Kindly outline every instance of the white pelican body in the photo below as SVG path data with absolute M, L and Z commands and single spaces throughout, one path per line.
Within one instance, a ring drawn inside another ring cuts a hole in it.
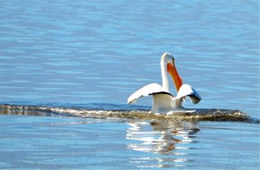
M 179 75 L 175 66 L 174 59 L 172 55 L 168 53 L 164 53 L 161 58 L 161 64 L 160 62 L 161 68 L 162 82 L 162 86 L 156 83 L 152 83 L 145 86 L 135 92 L 129 96 L 128 100 L 128 104 L 131 104 L 136 102 L 140 97 L 152 95 L 153 97 L 152 113 L 164 113 L 169 114 L 173 111 L 175 110 L 184 109 L 183 108 L 182 104 L 185 99 L 186 96 L 189 96 L 191 100 L 194 104 L 197 104 L 201 99 L 200 95 L 189 85 L 187 84 L 182 84 L 182 80 Z M 170 93 L 169 88 L 169 82 L 167 72 L 170 74 L 174 82 L 177 91 L 177 95 L 175 97 Z

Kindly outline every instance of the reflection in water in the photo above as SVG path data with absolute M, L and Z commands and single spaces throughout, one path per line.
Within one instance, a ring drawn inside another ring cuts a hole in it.
M 128 145 L 128 149 L 144 152 L 154 153 L 156 155 L 151 155 L 148 157 L 144 157 L 132 158 L 132 163 L 137 163 L 143 167 L 173 167 L 184 166 L 184 162 L 191 161 L 187 159 L 189 153 L 188 150 L 193 149 L 189 147 L 189 143 L 195 143 L 194 138 L 195 138 L 194 134 L 199 131 L 198 126 L 196 122 L 172 121 L 154 121 L 149 124 L 152 126 L 147 126 L 148 122 L 134 122 L 128 123 L 130 126 L 127 131 L 127 135 L 126 138 L 132 142 Z M 151 127 L 153 129 L 147 129 L 147 127 Z

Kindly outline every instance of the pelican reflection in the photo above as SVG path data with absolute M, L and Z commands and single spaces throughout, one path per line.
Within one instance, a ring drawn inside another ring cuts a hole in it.
M 195 139 L 195 133 L 199 131 L 198 123 L 194 122 L 174 121 L 154 121 L 150 123 L 148 122 L 130 122 L 128 123 L 130 127 L 128 128 L 126 138 L 131 141 L 127 148 L 136 151 L 145 152 L 149 152 L 158 155 L 154 157 L 154 154 L 151 158 L 145 157 L 133 158 L 132 162 L 139 161 L 145 162 L 149 165 L 142 165 L 147 167 L 166 167 L 178 165 L 178 164 L 189 161 L 187 158 L 189 152 L 186 151 L 190 149 L 189 143 L 193 143 Z M 156 164 L 153 163 L 156 162 Z

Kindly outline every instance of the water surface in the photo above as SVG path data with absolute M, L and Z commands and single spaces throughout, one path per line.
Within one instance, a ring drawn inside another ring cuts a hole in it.
M 199 92 L 203 99 L 197 106 L 187 101 L 185 107 L 197 109 L 219 109 L 238 110 L 254 119 L 259 119 L 260 109 L 259 48 L 260 44 L 259 17 L 259 2 L 254 0 L 246 1 L 182 1 L 167 1 L 156 3 L 146 1 L 134 2 L 112 0 L 108 2 L 100 0 L 91 3 L 83 0 L 75 1 L 60 0 L 55 1 L 11 0 L 0 2 L 0 103 L 12 105 L 58 107 L 80 109 L 85 108 L 95 110 L 150 110 L 151 98 L 141 99 L 136 107 L 125 105 L 129 95 L 142 86 L 152 82 L 161 83 L 159 61 L 163 52 L 170 52 L 175 56 L 177 68 L 184 82 L 190 84 Z M 157 168 L 161 167 L 170 168 L 178 167 L 199 169 L 203 168 L 228 169 L 259 169 L 259 149 L 259 124 L 240 121 L 170 121 L 156 122 L 146 119 L 104 119 L 82 118 L 54 113 L 44 113 L 38 110 L 35 114 L 40 116 L 18 116 L 16 111 L 1 111 L 0 122 L 0 168 L 14 169 L 19 168 L 48 169 L 87 168 L 114 169 L 118 167 L 122 169 Z M 173 84 L 171 93 L 175 94 Z

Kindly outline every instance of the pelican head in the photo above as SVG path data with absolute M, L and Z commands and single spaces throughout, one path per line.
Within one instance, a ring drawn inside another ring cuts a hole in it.
M 161 68 L 166 68 L 168 73 L 169 73 L 172 78 L 176 88 L 177 91 L 177 93 L 182 85 L 182 80 L 178 73 L 175 65 L 175 61 L 173 55 L 169 53 L 163 53 L 162 57 L 161 58 Z

